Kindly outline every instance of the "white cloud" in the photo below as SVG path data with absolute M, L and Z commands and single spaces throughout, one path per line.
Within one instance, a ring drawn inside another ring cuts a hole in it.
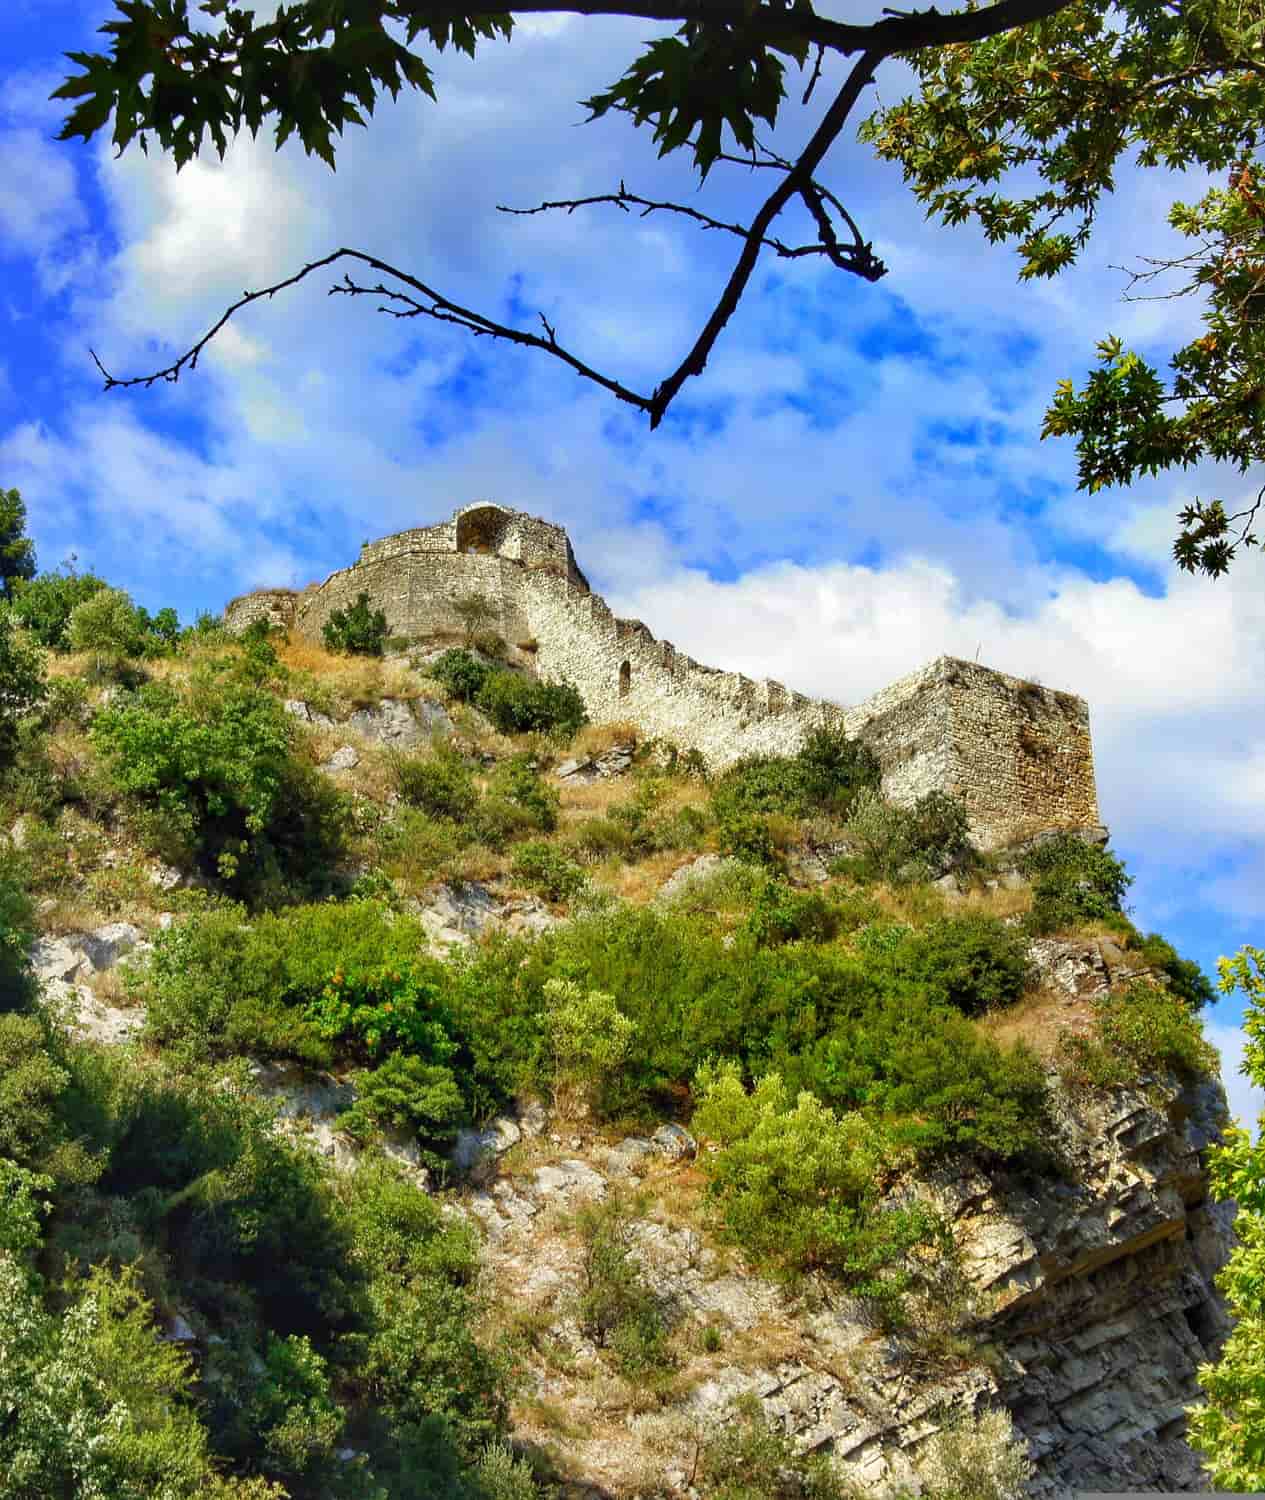
M 1244 1044 L 1247 1039 L 1241 1028 L 1205 1020 L 1203 1026 L 1205 1036 L 1217 1049 L 1221 1057 L 1221 1075 L 1226 1091 L 1232 1119 L 1258 1142 L 1262 1139 L 1260 1124 L 1261 1116 L 1265 1114 L 1265 1091 L 1241 1072 Z

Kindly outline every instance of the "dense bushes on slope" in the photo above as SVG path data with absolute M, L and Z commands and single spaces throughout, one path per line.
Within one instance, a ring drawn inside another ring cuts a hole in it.
M 589 719 L 579 690 L 567 682 L 538 681 L 502 667 L 488 665 L 467 651 L 454 649 L 446 652 L 427 668 L 430 675 L 443 684 L 453 698 L 475 705 L 504 734 L 540 732 L 570 740 Z
M 90 736 L 104 758 L 113 787 L 135 801 L 145 836 L 168 857 L 186 865 L 195 859 L 234 889 L 260 900 L 275 899 L 291 889 L 321 889 L 342 844 L 344 820 L 339 796 L 317 769 L 293 751 L 293 721 L 272 693 L 232 671 L 218 671 L 211 663 L 196 672 L 183 690 L 164 682 L 149 683 L 117 699 L 94 717 Z

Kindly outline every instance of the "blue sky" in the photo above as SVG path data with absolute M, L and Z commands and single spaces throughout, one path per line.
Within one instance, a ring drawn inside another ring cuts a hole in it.
M 1020 286 L 1014 256 L 971 231 L 929 227 L 894 169 L 842 141 L 823 169 L 891 270 L 876 287 L 804 261 L 765 263 L 710 362 L 659 429 L 542 357 L 374 313 L 371 300 L 328 297 L 329 273 L 239 317 L 179 385 L 103 394 L 88 347 L 117 375 L 148 373 L 181 352 L 238 296 L 344 244 L 380 255 L 474 306 L 533 325 L 540 310 L 584 359 L 647 390 L 680 359 L 727 273 L 734 246 L 661 216 L 639 220 L 602 207 L 564 217 L 509 218 L 494 208 L 614 189 L 694 202 L 687 161 L 658 162 L 648 136 L 611 117 L 585 127 L 578 101 L 616 78 L 652 29 L 648 23 L 539 16 L 476 60 L 438 59 L 439 105 L 404 97 L 344 140 L 337 173 L 262 135 L 176 171 L 158 152 L 113 159 L 107 143 L 56 143 L 62 112 L 46 98 L 67 71 L 63 51 L 95 48 L 109 0 L 11 0 L 0 23 L 0 484 L 22 489 L 43 567 L 73 554 L 152 609 L 172 603 L 187 618 L 259 583 L 301 585 L 353 560 L 361 540 L 446 517 L 457 504 L 488 497 L 565 524 L 589 578 L 613 604 L 701 660 L 850 703 L 946 650 L 1089 699 L 1103 817 L 1133 874 L 1133 917 L 1214 972 L 1217 957 L 1265 937 L 1265 752 L 1261 745 L 1265 559 L 1250 553 L 1218 584 L 1177 574 L 1168 557 L 1178 509 L 1196 495 L 1239 499 L 1260 481 L 1202 469 L 1090 498 L 1077 493 L 1071 446 L 1037 439 L 1055 381 L 1084 373 L 1104 332 L 1161 357 L 1195 326 L 1193 305 L 1121 301 L 1123 263 L 1168 244 L 1167 205 L 1200 189 L 1157 173 L 1125 172 L 1080 266 L 1053 284 Z M 1239 1074 L 1242 1005 L 1226 998 L 1206 1015 L 1235 1111 L 1251 1126 L 1265 1102 Z M 697 201 L 717 218 L 741 218 L 768 184 L 719 164 Z M 789 153 L 804 139 L 811 117 L 790 103 L 773 142 Z M 900 97 L 899 70 L 880 74 L 874 101 Z

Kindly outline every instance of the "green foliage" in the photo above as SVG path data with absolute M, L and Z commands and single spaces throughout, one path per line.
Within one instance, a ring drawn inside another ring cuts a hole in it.
M 914 1463 L 923 1496 L 959 1496 L 963 1500 L 1012 1500 L 1026 1493 L 1036 1472 L 1025 1437 L 1014 1432 L 1013 1420 L 1005 1407 L 992 1407 L 975 1416 L 959 1408 L 945 1410 L 941 1427 L 919 1450 Z
M 1258 66 L 1259 20 L 1256 12 L 1225 4 L 1170 10 L 1080 2 L 974 46 L 929 49 L 912 58 L 921 92 L 877 112 L 862 127 L 862 137 L 901 166 L 927 212 L 949 225 L 975 219 L 990 240 L 1015 242 L 1025 278 L 1052 276 L 1071 263 L 1086 245 L 1102 196 L 1112 190 L 1119 165 L 1136 154 L 1144 166 L 1187 169 L 1214 175 L 1220 180 L 1196 204 L 1173 203 L 1168 222 L 1192 243 L 1188 255 L 1151 261 L 1142 278 L 1172 274 L 1174 291 L 1204 297 L 1204 333 L 1173 353 L 1169 382 L 1113 335 L 1098 343 L 1099 363 L 1081 390 L 1060 381 L 1042 433 L 1077 438 L 1080 487 L 1090 491 L 1207 458 L 1234 463 L 1244 473 L 1265 455 L 1265 415 L 1258 395 L 1263 354 L 1258 298 L 1261 204 L 1257 130 L 1263 96 Z M 1215 577 L 1226 570 L 1238 544 L 1249 545 L 1250 511 L 1231 518 L 1216 500 L 1186 507 L 1173 551 L 1180 566 Z M 1247 519 L 1237 537 L 1231 522 Z
M 107 587 L 105 581 L 92 574 L 78 574 L 69 566 L 62 571 L 42 573 L 28 581 L 15 583 L 13 591 L 13 614 L 45 648 L 61 652 L 69 650 L 67 628 L 71 614 L 75 607 Z
M 701 1067 L 694 1085 L 700 1102 L 692 1121 L 696 1132 L 719 1143 L 722 1149 L 703 1157 L 711 1197 L 723 1214 L 724 1233 L 760 1265 L 785 1276 L 817 1268 L 831 1272 L 855 1295 L 869 1299 L 891 1320 L 900 1322 L 902 1297 L 914 1280 L 907 1256 L 916 1247 L 940 1243 L 945 1231 L 925 1205 L 884 1209 L 878 1207 L 883 1177 L 901 1166 L 902 1153 L 890 1131 L 880 1122 L 855 1112 L 839 1116 L 806 1090 L 792 1107 L 779 1074 L 767 1074 L 748 1095 L 735 1063 Z
M 356 1075 L 357 1098 L 353 1106 L 339 1117 L 338 1127 L 359 1140 L 373 1140 L 384 1128 L 412 1133 L 423 1145 L 422 1161 L 434 1171 L 443 1168 L 445 1153 L 468 1116 L 459 1085 L 450 1068 L 423 1060 L 422 1056 L 398 1052 L 390 1054 L 376 1069 Z
M 1024 924 L 1034 937 L 1074 926 L 1086 921 L 1116 919 L 1121 915 L 1124 893 L 1132 882 L 1121 861 L 1106 848 L 1087 843 L 1070 832 L 1061 832 L 1026 852 L 1019 862 L 1019 869 L 1034 882 L 1033 906 Z
M 596 989 L 585 991 L 574 981 L 556 977 L 544 983 L 545 1027 L 554 1066 L 554 1107 L 561 1113 L 591 1107 L 602 1076 L 618 1069 L 628 1056 L 636 1026 L 619 1009 L 613 995 Z
M 665 1307 L 647 1284 L 633 1251 L 632 1214 L 627 1203 L 616 1196 L 600 1203 L 582 1207 L 576 1217 L 582 1246 L 581 1288 L 576 1301 L 575 1317 L 582 1331 L 598 1347 L 608 1351 L 620 1373 L 633 1380 L 670 1368 L 673 1362 L 666 1343 L 668 1328 Z
M 169 857 L 200 857 L 203 867 L 220 875 L 232 889 L 264 899 L 283 895 L 288 888 L 320 890 L 341 847 L 345 817 L 339 796 L 317 770 L 291 753 L 293 723 L 273 694 L 236 676 L 211 670 L 195 676 L 190 686 L 182 691 L 163 683 L 148 684 L 97 714 L 90 735 L 106 759 L 113 784 L 150 814 L 151 836 L 165 837 Z
M 1188 1079 L 1219 1071 L 1218 1052 L 1203 1036 L 1199 1021 L 1181 997 L 1141 980 L 1120 993 L 1112 993 L 1094 1001 L 1094 1024 L 1090 1037 L 1064 1032 L 1059 1038 L 1066 1079 L 1100 1088 L 1133 1084 L 1140 1074 L 1169 1067 Z
M 0 612 L 0 767 L 12 759 L 21 721 L 36 711 L 46 698 L 47 690 L 42 653 L 19 632 L 8 610 Z
M 315 1476 L 332 1463 L 336 1444 L 343 1426 L 344 1414 L 332 1398 L 326 1363 L 313 1348 L 309 1337 L 292 1335 L 283 1339 L 269 1336 L 264 1357 L 265 1373 L 255 1386 L 247 1403 L 246 1420 L 257 1437 L 256 1461 L 267 1473 L 288 1478 Z
M 767 946 L 798 940 L 818 942 L 828 941 L 837 931 L 836 914 L 830 901 L 818 891 L 805 892 L 795 891 L 784 882 L 765 878 L 747 921 L 747 929 L 757 944 Z
M 324 1039 L 353 1045 L 371 1056 L 385 1050 L 405 1049 L 417 1057 L 439 1064 L 448 1060 L 456 1049 L 442 1014 L 437 1012 L 437 986 L 422 978 L 409 967 L 346 974 L 340 965 L 318 996 L 306 1006 L 305 1015 Z
M 0 490 L 0 600 L 12 601 L 17 584 L 31 579 L 35 575 L 36 561 L 34 543 L 25 535 L 26 508 L 18 489 Z
M 445 652 L 426 668 L 427 674 L 443 684 L 450 696 L 466 703 L 474 703 L 493 669 L 482 662 L 465 650 L 452 649 Z
M 1265 1490 L 1265 1137 L 1254 1145 L 1248 1131 L 1231 1124 L 1224 1131 L 1225 1145 L 1212 1145 L 1207 1153 L 1210 1194 L 1218 1202 L 1236 1202 L 1235 1236 L 1238 1243 L 1215 1280 L 1227 1299 L 1233 1328 L 1222 1349 L 1219 1363 L 1200 1365 L 1197 1376 L 1207 1400 L 1203 1405 L 1186 1407 L 1190 1445 L 1204 1454 L 1203 1465 L 1212 1486 L 1242 1492 Z M 1247 1034 L 1242 1071 L 1257 1087 L 1265 1087 L 1265 951 L 1249 946 L 1218 962 L 1220 992 L 1242 992 L 1247 1003 L 1242 1027 Z
M 893 883 L 915 879 L 933 878 L 969 857 L 968 823 L 964 806 L 957 799 L 935 790 L 922 796 L 910 809 L 885 801 L 874 788 L 863 788 L 856 796 L 845 829 L 846 840 L 859 850 L 867 874 Z
M 517 846 L 511 864 L 511 871 L 514 878 L 547 899 L 556 902 L 572 899 L 585 888 L 587 881 L 584 871 L 557 846 L 544 840 L 531 840 Z
M 1031 967 L 1027 954 L 1028 939 L 1023 932 L 986 913 L 967 913 L 939 919 L 907 939 L 896 960 L 896 970 L 914 981 L 931 1003 L 949 1005 L 970 1016 L 1015 1003 L 1031 979 Z
M 472 773 L 462 756 L 450 748 L 440 745 L 429 758 L 396 756 L 392 758 L 391 766 L 401 798 L 432 816 L 460 820 L 467 818 L 474 810 L 478 797 Z
M 1130 941 L 1130 948 L 1140 960 L 1168 977 L 1170 992 L 1181 999 L 1194 1011 L 1215 1002 L 1216 995 L 1211 981 L 1195 961 L 1183 959 L 1172 945 L 1158 933 L 1150 933 Z
M 59 1319 L 43 1308 L 38 1281 L 24 1276 L 8 1255 L 0 1254 L 0 1346 L 7 1352 L 0 1371 L 0 1490 L 6 1500 L 40 1496 L 109 1496 L 114 1500 L 148 1500 L 156 1494 L 174 1500 L 237 1496 L 264 1500 L 273 1492 L 255 1487 L 240 1488 L 217 1477 L 206 1435 L 192 1404 L 193 1374 L 188 1354 L 156 1336 L 153 1306 L 143 1294 L 135 1269 L 100 1268 L 73 1288 L 71 1304 Z
M 84 72 L 60 86 L 57 97 L 82 100 L 67 119 L 60 138 L 91 137 L 115 113 L 114 145 L 121 150 L 151 130 L 180 167 L 194 157 L 207 134 L 222 157 L 229 139 L 246 125 L 254 136 L 265 118 L 275 115 L 277 148 L 296 132 L 306 151 L 334 165 L 333 131 L 341 135 L 345 123 L 364 124 L 361 108 L 371 115 L 378 89 L 396 96 L 405 83 L 434 97 L 431 69 L 409 48 L 421 33 L 439 50 L 451 46 L 473 57 L 477 38 L 509 37 L 513 20 L 508 15 L 450 16 L 428 22 L 393 3 L 383 13 L 405 22 L 407 46 L 385 29 L 364 25 L 354 13 L 334 25 L 327 9 L 311 4 L 288 7 L 285 30 L 252 25 L 249 13 L 216 6 L 222 29 L 209 33 L 191 24 L 182 10 L 162 9 L 169 28 L 161 46 L 152 27 L 156 17 L 148 4 L 132 4 L 102 29 L 112 37 L 112 56 L 82 53 L 68 54 Z
M 529 817 L 531 826 L 543 832 L 552 832 L 556 827 L 560 801 L 558 792 L 541 777 L 533 759 L 530 755 L 519 753 L 508 758 L 497 765 L 488 783 L 488 799 L 507 802 L 520 809 Z
M 538 681 L 504 669 L 495 669 L 487 675 L 475 698 L 475 704 L 503 734 L 539 732 L 570 739 L 589 720 L 583 699 L 577 689 L 568 682 Z
M 1021 1042 L 1006 1052 L 979 1034 L 959 1012 L 929 1002 L 919 988 L 881 990 L 882 998 L 859 1006 L 786 1064 L 788 1076 L 840 1110 L 866 1109 L 887 1118 L 897 1140 L 912 1147 L 924 1161 L 968 1152 L 993 1160 L 1039 1165 L 1048 1162 L 1049 1098 L 1045 1075 L 1035 1054 Z
M 374 900 L 358 900 L 293 908 L 246 923 L 242 909 L 227 906 L 189 918 L 156 935 L 150 962 L 131 982 L 130 991 L 147 1009 L 147 1031 L 156 1042 L 184 1045 L 196 1055 L 221 1055 L 253 1051 L 290 1056 L 327 1068 L 334 1058 L 334 1047 L 306 1014 L 309 1005 L 321 1006 L 333 975 L 342 973 L 341 995 L 390 999 L 373 986 L 383 969 L 408 975 L 407 986 L 417 986 L 420 997 L 419 957 L 425 950 L 425 935 L 419 924 Z M 341 999 L 335 1012 L 340 1019 L 346 1016 Z M 352 1027 L 349 1036 L 356 1040 L 362 1034 Z
M 387 624 L 385 612 L 371 610 L 368 592 L 362 590 L 353 605 L 333 611 L 321 629 L 325 647 L 332 652 L 373 656 L 382 656 L 387 633 Z
M 95 674 L 99 677 L 117 676 L 128 659 L 139 657 L 144 651 L 145 635 L 132 600 L 125 591 L 107 587 L 96 591 L 73 608 L 66 625 L 66 639 L 71 651 L 91 653 L 94 659 Z
M 861 789 L 878 785 L 879 767 L 870 749 L 846 737 L 842 730 L 821 727 L 811 732 L 795 756 L 766 755 L 747 757 L 731 765 L 714 783 L 711 800 L 713 814 L 722 830 L 733 829 L 721 837 L 732 846 L 729 852 L 739 853 L 745 837 L 741 830 L 753 829 L 756 815 L 775 813 L 798 819 L 823 812 L 841 817 Z M 751 849 L 758 848 L 758 836 Z
M 749 1392 L 738 1399 L 725 1421 L 716 1423 L 698 1451 L 696 1483 L 709 1500 L 842 1500 L 850 1493 L 824 1454 L 803 1459 L 791 1438 L 768 1418 L 757 1397 Z
M 18 1164 L 39 1170 L 46 1168 L 50 1148 L 61 1133 L 56 1107 L 70 1080 L 68 1072 L 57 1064 L 47 1048 L 44 1027 L 35 1017 L 0 1013 L 0 1156 L 10 1158 Z
M 485 594 L 471 590 L 453 600 L 453 610 L 462 623 L 465 634 L 465 646 L 468 650 L 476 637 L 498 618 L 497 604 Z

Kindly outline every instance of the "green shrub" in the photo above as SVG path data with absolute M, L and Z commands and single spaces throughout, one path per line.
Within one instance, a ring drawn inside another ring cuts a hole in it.
M 552 832 L 556 827 L 560 800 L 558 792 L 541 778 L 532 757 L 524 753 L 518 753 L 497 764 L 488 784 L 488 798 L 504 800 L 523 810 L 529 817 L 533 826 L 543 832 Z
M 576 1217 L 581 1240 L 581 1286 L 574 1313 L 581 1330 L 598 1347 L 609 1351 L 621 1373 L 631 1379 L 643 1378 L 654 1371 L 670 1368 L 673 1362 L 666 1343 L 668 1330 L 664 1307 L 647 1283 L 633 1252 L 632 1217 L 627 1204 L 618 1198 L 582 1207 Z
M 1101 1088 L 1134 1084 L 1140 1074 L 1169 1067 L 1188 1080 L 1219 1071 L 1218 1051 L 1204 1038 L 1199 1021 L 1182 997 L 1143 981 L 1095 1000 L 1093 1030 L 1089 1037 L 1063 1032 L 1058 1041 L 1064 1076 L 1069 1082 Z
M 150 837 L 162 837 L 168 858 L 199 858 L 204 868 L 220 875 L 235 891 L 253 894 L 257 900 L 284 899 L 287 885 L 312 891 L 328 885 L 330 867 L 341 851 L 346 815 L 340 796 L 316 770 L 291 753 L 292 721 L 272 693 L 231 676 L 211 672 L 196 676 L 184 692 L 163 683 L 148 684 L 97 714 L 90 735 L 106 760 L 113 785 L 148 811 Z
M 441 746 L 428 758 L 392 756 L 391 765 L 401 799 L 433 816 L 459 820 L 467 818 L 477 805 L 478 794 L 471 771 L 462 757 L 455 750 Z
M 157 1042 L 182 1045 L 197 1055 L 223 1056 L 237 1051 L 292 1056 L 316 1066 L 330 1067 L 343 1029 L 325 1036 L 308 1007 L 323 1002 L 322 1018 L 331 1025 L 337 1017 L 348 1022 L 346 1031 L 358 1046 L 369 1027 L 357 1028 L 342 1008 L 354 995 L 370 1014 L 374 1005 L 365 1003 L 383 966 L 416 982 L 423 966 L 431 979 L 441 966 L 421 958 L 427 947 L 423 928 L 410 918 L 395 915 L 381 901 L 357 900 L 293 908 L 246 923 L 242 908 L 227 906 L 194 916 L 157 935 L 149 964 L 129 982 L 129 993 L 147 1009 L 147 1033 Z M 323 998 L 333 976 L 342 972 L 338 1013 Z M 391 1034 L 377 1027 L 379 1043 Z M 380 1002 L 391 997 L 373 989 Z
M 22 720 L 37 711 L 46 698 L 47 690 L 42 653 L 15 628 L 10 611 L 0 609 L 0 767 L 12 761 Z
M 712 812 L 719 825 L 734 825 L 753 815 L 774 813 L 797 819 L 823 812 L 842 816 L 861 789 L 878 785 L 878 763 L 868 748 L 849 738 L 840 730 L 822 727 L 811 732 L 795 756 L 762 755 L 746 757 L 734 763 L 713 783 Z
M 124 590 L 103 587 L 76 605 L 69 616 L 66 628 L 66 639 L 71 651 L 92 653 L 96 677 L 117 677 L 128 660 L 141 656 L 145 648 L 145 633 L 132 600 Z
M 327 650 L 338 653 L 382 656 L 387 632 L 385 612 L 371 610 L 368 592 L 361 590 L 354 604 L 344 609 L 332 611 L 322 628 L 322 637 Z
M 267 1474 L 287 1479 L 318 1479 L 332 1467 L 345 1415 L 333 1398 L 325 1363 L 306 1336 L 282 1337 L 268 1336 L 264 1357 L 264 1372 L 249 1395 L 245 1417 L 254 1438 L 252 1458 Z
M 845 839 L 860 852 L 864 874 L 893 883 L 904 880 L 933 878 L 969 857 L 968 823 L 964 806 L 956 799 L 936 790 L 921 797 L 912 808 L 902 808 L 885 800 L 874 787 L 864 787 L 857 792 L 845 828 Z
M 12 606 L 14 615 L 44 647 L 61 652 L 68 651 L 67 628 L 71 614 L 75 607 L 107 587 L 105 581 L 91 574 L 79 574 L 68 570 L 63 572 L 45 572 L 28 581 L 18 580 L 14 585 Z
M 1061 832 L 1026 852 L 1019 861 L 1019 870 L 1034 881 L 1033 907 L 1024 923 L 1031 935 L 1043 935 L 1090 921 L 1111 921 L 1120 917 L 1124 893 L 1132 882 L 1121 861 L 1106 848 L 1088 843 L 1069 832 Z
M 713 801 L 716 817 L 717 843 L 723 853 L 751 864 L 773 865 L 778 862 L 779 856 L 767 816 L 754 812 L 744 811 L 722 803 L 718 809 Z
M 269 1488 L 219 1477 L 193 1400 L 194 1376 L 189 1354 L 156 1336 L 154 1307 L 143 1294 L 136 1268 L 103 1266 L 68 1288 L 68 1305 L 59 1316 L 44 1307 L 39 1280 L 24 1274 L 9 1256 L 0 1255 L 0 1343 L 7 1355 L 0 1367 L 0 1407 L 7 1415 L 0 1434 L 0 1482 L 6 1497 L 108 1495 L 113 1500 L 202 1500 L 279 1500 Z
M 1130 948 L 1142 961 L 1168 977 L 1170 992 L 1180 998 L 1194 1011 L 1216 1001 L 1216 992 L 1209 978 L 1195 962 L 1181 958 L 1174 947 L 1158 933 L 1151 933 L 1130 941 Z
M 556 977 L 544 983 L 545 1028 L 554 1064 L 553 1092 L 556 1110 L 562 1115 L 592 1107 L 598 1085 L 604 1075 L 618 1069 L 628 1055 L 635 1026 L 618 1008 L 613 995 L 593 988 L 585 992 L 576 982 Z
M 35 938 L 34 909 L 27 891 L 24 867 L 18 858 L 6 848 L 0 848 L 0 1014 L 25 1008 L 33 992 L 34 983 L 29 962 L 29 950 Z
M 408 968 L 370 970 L 352 974 L 345 973 L 341 964 L 316 997 L 307 1004 L 304 1014 L 323 1038 L 359 1049 L 370 1055 L 401 1049 L 429 1062 L 444 1063 L 457 1049 L 450 1035 L 450 1025 L 438 1005 L 437 987 Z
M 825 1455 L 803 1458 L 792 1439 L 766 1415 L 757 1397 L 750 1391 L 739 1398 L 725 1420 L 712 1424 L 707 1437 L 699 1444 L 695 1483 L 707 1500 L 847 1500 L 850 1492 Z
M 749 1096 L 743 1087 L 740 1068 L 731 1063 L 700 1068 L 694 1090 L 700 1102 L 692 1120 L 696 1133 L 720 1143 L 721 1149 L 703 1156 L 709 1195 L 722 1213 L 724 1235 L 740 1246 L 757 1264 L 784 1276 L 817 1269 L 834 1273 L 853 1294 L 871 1300 L 892 1323 L 900 1322 L 902 1297 L 914 1280 L 906 1259 L 915 1247 L 941 1246 L 946 1230 L 925 1205 L 886 1209 L 879 1208 L 881 1181 L 910 1160 L 883 1123 L 858 1113 L 839 1116 L 805 1090 L 791 1106 L 780 1076 L 768 1074 Z
M 453 610 L 462 623 L 465 634 L 465 645 L 468 650 L 475 638 L 497 619 L 499 612 L 496 602 L 484 593 L 471 590 L 453 600 Z
M 837 922 L 833 905 L 819 892 L 798 892 L 780 880 L 766 879 L 747 921 L 747 929 L 757 944 L 768 946 L 799 940 L 826 942 L 836 934 Z
M 548 900 L 555 902 L 572 899 L 582 891 L 587 883 L 585 872 L 558 847 L 544 840 L 529 840 L 516 849 L 511 865 L 512 877 Z
M 426 667 L 426 674 L 443 684 L 450 696 L 466 703 L 474 703 L 492 669 L 465 650 L 452 649 L 444 652 L 437 660 Z
M 967 913 L 943 918 L 907 938 L 896 960 L 897 969 L 917 983 L 930 1002 L 949 1005 L 969 1016 L 1015 1003 L 1031 980 L 1027 934 L 986 913 Z
M 804 796 L 812 807 L 826 810 L 838 816 L 844 816 L 856 792 L 865 787 L 877 787 L 882 773 L 873 752 L 858 740 L 848 738 L 842 729 L 825 726 L 810 731 L 796 757 L 802 770 Z
M 612 817 L 587 818 L 577 829 L 571 838 L 570 845 L 577 855 L 592 860 L 600 860 L 613 856 L 631 856 L 635 841 L 635 836 L 628 826 Z
M 420 1141 L 422 1162 L 436 1172 L 443 1168 L 445 1154 L 468 1116 L 460 1087 L 450 1068 L 423 1060 L 421 1056 L 397 1052 L 387 1057 L 375 1070 L 356 1074 L 357 1099 L 351 1108 L 338 1117 L 338 1127 L 357 1139 L 372 1140 L 385 1128 L 409 1132 Z
M 58 1065 L 47 1048 L 44 1028 L 36 1017 L 0 1013 L 0 1156 L 37 1170 L 46 1170 L 50 1151 L 63 1135 L 57 1105 L 71 1078 L 67 1071 Z
M 1045 1160 L 1050 1123 L 1047 1082 L 1037 1057 L 1022 1042 L 1005 1051 L 979 1033 L 959 1012 L 930 1004 L 916 992 L 887 991 L 882 998 L 836 1022 L 827 1034 L 787 1061 L 790 1078 L 840 1110 L 864 1109 L 885 1117 L 897 1140 L 914 1148 L 924 1161 L 962 1153 L 979 1153 L 990 1159 L 1038 1165 Z
M 578 689 L 566 682 L 537 681 L 507 670 L 497 669 L 488 674 L 475 699 L 475 704 L 503 734 L 538 732 L 557 735 L 569 739 L 588 721 L 587 711 Z

